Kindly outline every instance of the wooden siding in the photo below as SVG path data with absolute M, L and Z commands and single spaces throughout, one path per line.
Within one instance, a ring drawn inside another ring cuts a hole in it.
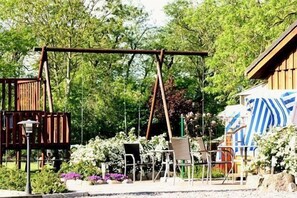
M 297 37 L 297 21 L 294 22 L 278 39 L 273 42 L 271 46 L 264 51 L 258 58 L 253 61 L 251 65 L 247 68 L 246 73 L 247 77 L 251 79 L 267 79 L 268 77 L 268 73 L 270 76 L 270 72 L 271 71 L 267 72 L 267 69 L 271 68 L 271 64 L 276 67 L 276 65 L 273 65 L 275 60 L 283 59 L 283 58 L 284 54 L 286 56 L 289 52 L 284 53 L 283 55 L 283 50 L 286 50 L 289 46 L 289 48 L 293 48 L 292 47 L 296 49 Z
M 23 111 L 24 110 L 40 110 L 40 81 L 35 81 L 31 82 L 19 82 L 18 85 L 18 92 L 17 90 L 18 96 L 18 106 L 17 110 Z
M 275 63 L 275 69 L 273 73 L 268 77 L 268 88 L 271 89 L 275 90 L 282 89 L 297 89 L 297 46 L 295 46 L 284 58 L 282 55 L 283 59 L 278 63 Z
M 18 111 L 31 110 L 39 110 L 41 109 L 40 104 L 41 84 L 39 80 L 33 79 L 27 79 L 29 80 L 21 79 L 0 79 L 0 83 L 1 107 L 0 107 L 2 111 L 15 111 L 20 110 Z

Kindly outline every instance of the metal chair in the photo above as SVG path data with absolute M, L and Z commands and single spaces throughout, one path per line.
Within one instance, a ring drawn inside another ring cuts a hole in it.
M 192 185 L 193 184 L 194 170 L 194 161 L 193 154 L 191 153 L 189 140 L 188 138 L 184 138 L 172 137 L 171 140 L 172 148 L 174 152 L 173 151 L 174 177 L 174 183 L 175 185 L 176 171 L 177 166 L 180 170 L 180 167 L 188 167 L 188 178 Z
M 234 160 L 234 154 L 228 150 L 220 149 L 222 150 L 207 150 L 201 137 L 197 138 L 198 143 L 200 149 L 197 151 L 191 151 L 190 146 L 189 138 L 185 137 L 181 138 L 173 137 L 171 140 L 173 151 L 174 149 L 173 155 L 174 153 L 174 179 L 176 176 L 176 167 L 179 167 L 183 166 L 188 167 L 188 172 L 189 182 L 190 180 L 192 185 L 193 184 L 194 174 L 194 166 L 197 165 L 203 165 L 203 171 L 202 175 L 204 176 L 204 170 L 206 165 L 207 167 L 207 181 L 209 180 L 211 183 L 211 175 L 212 165 L 217 164 L 226 164 L 230 163 L 231 164 L 231 168 L 224 178 L 223 183 L 224 183 L 231 171 L 233 174 Z M 219 153 L 230 156 L 231 160 L 225 161 L 213 161 L 211 158 L 211 153 L 215 153 Z M 198 155 L 200 156 L 200 161 L 196 161 L 195 162 L 194 157 Z M 204 179 L 203 177 L 202 180 Z M 174 181 L 175 183 L 175 178 Z
M 231 166 L 230 170 L 227 172 L 222 183 L 224 183 L 228 177 L 231 172 L 233 175 L 233 182 L 234 180 L 234 176 L 233 172 L 234 164 L 234 160 L 235 154 L 232 148 L 228 147 L 225 147 L 221 146 L 220 149 L 216 150 L 207 150 L 206 148 L 203 140 L 202 137 L 197 137 L 196 140 L 200 148 L 198 152 L 202 153 L 201 154 L 202 163 L 198 163 L 200 164 L 204 164 L 208 166 L 207 178 L 207 182 L 209 179 L 210 183 L 212 179 L 212 173 L 211 175 L 213 165 L 222 164 L 226 164 L 224 165 L 230 164 Z M 223 161 L 221 160 L 213 160 L 211 156 L 212 156 L 212 153 L 223 155 L 225 155 L 225 159 L 227 159 Z M 204 177 L 204 172 L 202 174 Z M 202 176 L 202 180 L 204 179 Z
M 139 166 L 140 168 L 140 181 L 142 180 L 143 168 L 143 166 L 151 166 L 152 168 L 152 180 L 154 180 L 154 167 L 155 163 L 154 156 L 151 154 L 141 154 L 140 149 L 140 144 L 138 143 L 124 143 L 124 148 L 125 152 L 124 157 L 124 161 L 125 165 L 124 174 L 127 175 L 127 167 L 132 165 L 133 181 L 135 181 L 136 166 Z M 147 157 L 151 158 L 150 159 L 150 161 L 146 162 L 145 159 Z

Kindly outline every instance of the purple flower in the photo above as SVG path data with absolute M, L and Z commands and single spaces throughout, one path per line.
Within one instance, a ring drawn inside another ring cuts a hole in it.
M 87 177 L 88 181 L 95 182 L 99 180 L 102 180 L 102 177 L 95 175 L 91 175 L 93 176 L 89 176 L 88 179 Z
M 109 173 L 105 175 L 105 181 L 110 180 L 122 181 L 129 178 L 123 174 L 117 173 Z
M 61 178 L 65 179 L 66 180 L 73 180 L 80 179 L 83 177 L 79 174 L 74 172 L 70 172 L 68 173 L 63 173 L 61 174 Z

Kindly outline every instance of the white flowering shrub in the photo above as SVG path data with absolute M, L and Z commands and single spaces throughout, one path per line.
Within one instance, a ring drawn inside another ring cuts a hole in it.
M 249 167 L 250 171 L 256 168 L 261 168 L 265 170 L 270 169 L 273 157 L 275 162 L 274 171 L 279 172 L 284 171 L 284 170 L 292 174 L 296 174 L 297 170 L 297 130 L 295 126 L 289 126 L 282 128 L 273 128 L 272 131 L 265 134 L 261 136 L 257 136 L 254 138 L 258 148 L 258 154 L 252 162 Z
M 95 165 L 99 166 L 101 162 L 107 163 L 115 168 L 121 168 L 124 164 L 123 160 L 124 150 L 123 143 L 135 142 L 139 142 L 141 146 L 141 152 L 146 153 L 152 150 L 161 149 L 165 149 L 168 144 L 165 138 L 165 134 L 160 135 L 152 137 L 151 140 L 148 140 L 144 137 L 138 137 L 134 135 L 134 128 L 128 134 L 128 135 L 123 132 L 118 133 L 116 136 L 108 139 L 102 139 L 97 136 L 96 138 L 92 139 L 85 145 L 79 145 L 74 147 L 73 151 L 71 155 L 70 163 L 89 162 L 93 163 Z M 160 157 L 157 156 L 157 159 L 160 159 Z

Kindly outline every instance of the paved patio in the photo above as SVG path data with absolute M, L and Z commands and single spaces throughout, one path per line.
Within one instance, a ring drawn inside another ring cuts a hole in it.
M 67 182 L 67 187 L 73 193 L 65 193 L 60 197 L 73 197 L 90 196 L 111 195 L 135 193 L 173 192 L 178 192 L 211 191 L 227 191 L 234 190 L 232 191 L 245 190 L 255 190 L 252 188 L 250 188 L 246 185 L 240 185 L 240 181 L 236 181 L 233 184 L 232 181 L 226 181 L 225 184 L 222 184 L 222 180 L 216 181 L 212 181 L 211 185 L 205 182 L 197 181 L 193 181 L 193 185 L 186 181 L 176 181 L 175 186 L 172 181 L 174 180 L 170 179 L 166 182 L 156 181 L 157 182 L 149 181 L 137 181 L 133 183 L 129 184 L 109 184 L 93 185 L 89 185 L 85 182 L 79 181 Z M 4 190 L 0 190 L 0 197 L 27 197 L 25 192 L 12 191 Z M 33 197 L 38 197 L 37 195 Z
M 86 186 L 82 185 L 81 188 L 82 191 L 87 191 L 91 195 L 100 195 L 128 193 L 139 193 L 162 192 L 173 192 L 206 191 L 239 190 L 246 190 L 251 189 L 244 185 L 239 185 L 239 181 L 234 184 L 228 181 L 226 184 L 221 184 L 221 181 L 213 181 L 211 185 L 205 183 L 207 182 L 202 183 L 201 181 L 195 181 L 192 185 L 187 182 L 183 181 L 177 182 L 174 186 L 172 181 L 165 182 L 155 181 L 157 182 L 147 181 L 138 181 L 131 184 L 112 184 L 104 185 L 90 186 Z M 73 188 L 69 185 L 69 189 L 74 189 L 79 186 L 73 186 Z

